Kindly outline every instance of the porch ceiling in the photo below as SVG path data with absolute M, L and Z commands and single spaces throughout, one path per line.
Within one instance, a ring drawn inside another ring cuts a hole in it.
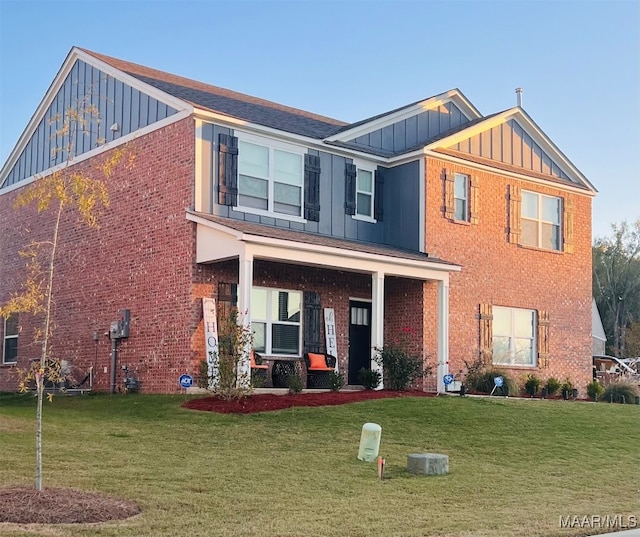
M 364 243 L 230 219 L 187 210 L 186 218 L 197 224 L 196 259 L 198 263 L 207 263 L 236 258 L 245 259 L 264 259 L 294 264 L 330 268 L 368 274 L 379 273 L 392 276 L 406 277 L 424 280 L 448 280 L 449 273 L 460 271 L 461 266 L 421 253 L 368 243 Z

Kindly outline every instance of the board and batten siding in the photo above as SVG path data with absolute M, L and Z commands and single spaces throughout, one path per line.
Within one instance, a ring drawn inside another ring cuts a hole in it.
M 8 175 L 2 187 L 7 187 L 69 160 L 69 154 L 65 149 L 69 144 L 68 136 L 55 135 L 63 126 L 65 119 L 65 112 L 70 109 L 78 110 L 93 105 L 98 112 L 98 118 L 93 118 L 85 133 L 79 127 L 74 135 L 75 141 L 71 148 L 72 156 L 77 156 L 94 149 L 102 143 L 110 142 L 168 117 L 176 113 L 175 109 L 110 76 L 98 69 L 78 59 L 73 66 L 26 146 Z M 118 123 L 118 130 L 110 130 L 113 124 Z
M 520 167 L 539 173 L 553 176 L 567 180 L 571 180 L 569 176 L 562 170 L 522 128 L 517 121 L 512 119 L 506 122 L 458 143 L 453 148 L 462 152 Z
M 218 139 L 220 133 L 233 135 L 233 130 L 205 122 L 202 127 L 201 140 L 203 144 L 201 168 L 203 180 L 202 208 L 217 216 L 339 238 L 381 244 L 419 251 L 420 193 L 419 165 L 416 161 L 392 168 L 377 168 L 384 176 L 384 217 L 382 221 L 373 222 L 363 221 L 345 213 L 345 164 L 353 162 L 349 158 L 323 151 L 309 149 L 308 153 L 320 157 L 320 209 L 318 222 L 308 221 L 300 222 L 242 211 L 217 203 L 217 169 Z
M 435 109 L 426 111 L 363 135 L 349 141 L 350 142 L 363 147 L 395 152 L 401 152 L 418 146 L 427 142 L 440 134 L 465 124 L 470 121 L 453 103 L 448 102 Z

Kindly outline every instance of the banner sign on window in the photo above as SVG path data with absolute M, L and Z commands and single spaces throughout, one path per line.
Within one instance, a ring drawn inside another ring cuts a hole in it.
M 336 361 L 335 370 L 338 371 L 337 348 L 337 343 L 335 323 L 335 314 L 333 308 L 324 308 L 325 331 L 326 343 L 326 353 L 336 357 Z
M 216 300 L 213 298 L 205 298 L 203 300 L 203 312 L 206 358 L 208 367 L 209 385 L 210 388 L 217 387 L 219 382 L 219 368 L 218 345 L 218 334 L 217 319 Z

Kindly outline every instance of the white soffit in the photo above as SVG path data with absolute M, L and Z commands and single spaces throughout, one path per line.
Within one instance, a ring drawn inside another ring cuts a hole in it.
M 388 275 L 407 277 L 424 280 L 435 280 L 448 281 L 449 272 L 457 272 L 461 270 L 461 266 L 438 262 L 422 261 L 373 253 L 350 250 L 331 246 L 325 246 L 244 233 L 187 212 L 186 219 L 197 223 L 196 254 L 196 262 L 201 263 L 216 262 L 242 256 L 310 266 L 316 266 L 339 270 L 369 274 L 379 272 Z

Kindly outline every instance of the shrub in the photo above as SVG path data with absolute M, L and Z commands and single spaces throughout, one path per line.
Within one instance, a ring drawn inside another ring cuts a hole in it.
M 503 387 L 495 389 L 494 394 L 501 395 L 515 394 L 519 393 L 519 388 L 516 382 L 505 372 L 489 368 L 478 368 L 477 370 L 467 373 L 466 382 L 467 389 L 481 393 L 485 393 L 490 394 L 493 390 L 495 385 L 494 378 L 500 376 L 503 378 Z
M 623 403 L 632 404 L 635 402 L 635 398 L 638 394 L 638 388 L 634 385 L 627 382 L 619 381 L 617 382 L 612 382 L 605 388 L 600 401 L 615 403 Z
M 298 374 L 294 374 L 287 377 L 287 384 L 289 391 L 289 393 L 294 394 L 300 393 L 303 388 L 303 383 L 301 378 Z
M 421 356 L 410 355 L 407 349 L 406 335 L 411 332 L 411 328 L 405 327 L 402 332 L 400 342 L 391 342 L 380 348 L 376 348 L 376 355 L 374 359 L 379 365 L 383 367 L 385 388 L 397 391 L 403 391 L 408 389 L 414 381 L 424 376 L 431 373 L 431 368 L 424 365 L 424 360 Z
M 332 392 L 338 392 L 344 385 L 344 377 L 339 373 L 335 371 L 331 371 L 329 374 L 329 386 Z
M 555 394 L 560 390 L 561 384 L 559 380 L 553 377 L 551 377 L 546 381 L 545 388 L 546 388 L 549 395 L 553 395 Z
M 358 376 L 358 380 L 366 390 L 372 390 L 378 387 L 381 381 L 381 376 L 380 372 L 369 369 L 363 368 L 359 370 Z
M 198 386 L 201 388 L 208 388 L 209 386 L 208 365 L 206 360 L 200 360 L 199 365 L 199 369 Z
M 596 380 L 594 380 L 587 385 L 587 393 L 590 398 L 595 401 L 600 397 L 605 390 L 604 387 Z
M 531 396 L 535 396 L 542 381 L 536 376 L 532 374 L 529 374 L 526 380 L 524 385 L 526 393 Z

